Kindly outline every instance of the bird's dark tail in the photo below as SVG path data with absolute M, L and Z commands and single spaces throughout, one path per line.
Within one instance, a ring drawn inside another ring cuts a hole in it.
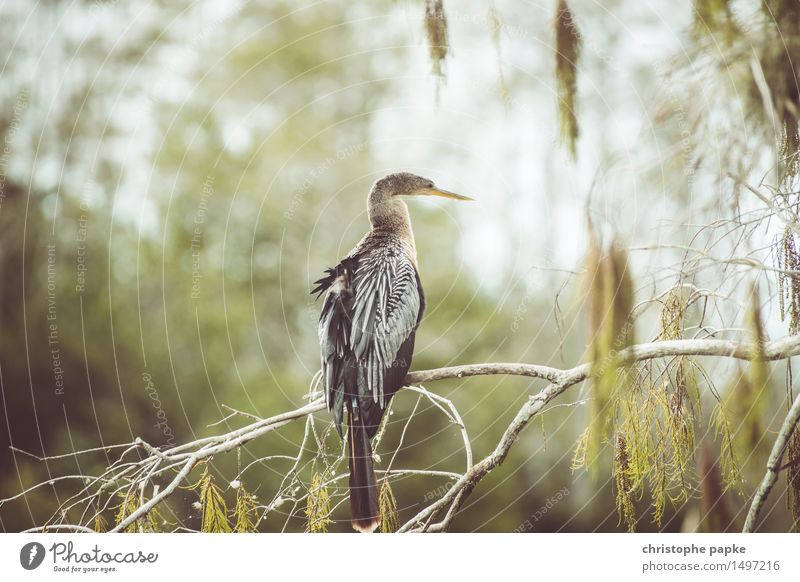
M 361 416 L 358 412 L 348 411 L 349 455 L 349 462 L 350 476 L 349 481 L 351 520 L 352 525 L 355 530 L 366 533 L 373 532 L 380 523 L 380 518 L 377 485 L 372 456 L 372 449 L 369 436 Z

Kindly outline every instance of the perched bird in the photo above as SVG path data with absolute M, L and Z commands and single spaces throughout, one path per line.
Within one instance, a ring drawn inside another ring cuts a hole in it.
M 370 230 L 349 254 L 334 267 L 326 270 L 326 276 L 315 282 L 317 297 L 326 293 L 318 327 L 326 402 L 340 436 L 343 416 L 346 407 L 349 445 L 349 484 L 352 527 L 360 532 L 372 532 L 380 523 L 377 486 L 372 457 L 371 439 L 377 431 L 386 407 L 397 390 L 402 387 L 412 359 L 416 330 L 423 315 L 425 300 L 417 266 L 416 248 L 407 206 L 403 200 L 403 196 L 430 195 L 462 200 L 473 199 L 436 188 L 432 181 L 409 173 L 395 173 L 378 180 L 372 187 L 367 200 Z

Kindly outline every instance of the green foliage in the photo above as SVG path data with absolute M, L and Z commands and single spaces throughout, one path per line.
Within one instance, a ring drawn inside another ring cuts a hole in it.
M 780 175 L 778 182 L 789 187 L 800 169 L 800 134 L 798 128 L 798 114 L 800 110 L 800 92 L 796 77 L 796 63 L 800 61 L 800 4 L 795 0 L 759 0 L 761 11 L 746 13 L 746 26 L 739 26 L 734 15 L 736 3 L 731 0 L 694 0 L 695 13 L 691 30 L 697 49 L 716 62 L 715 75 L 704 75 L 703 87 L 707 87 L 712 83 L 728 87 L 714 104 L 706 102 L 702 111 L 697 110 L 696 123 L 713 129 L 714 123 L 708 123 L 710 111 L 726 111 L 736 116 L 741 116 L 741 105 L 759 140 L 775 153 L 774 159 Z M 739 150 L 734 150 L 735 163 L 739 163 Z M 693 63 L 689 66 L 696 66 L 696 58 L 691 51 Z
M 760 312 L 759 291 L 754 287 L 751 293 L 751 301 L 747 314 L 747 327 L 755 347 L 747 372 L 738 375 L 727 394 L 727 408 L 731 411 L 735 428 L 734 442 L 739 458 L 749 458 L 756 449 L 764 447 L 767 441 L 764 437 L 765 430 L 764 417 L 766 409 L 769 381 L 769 369 L 763 353 L 765 338 Z
M 381 524 L 380 525 L 382 533 L 392 533 L 398 530 L 398 519 L 397 504 L 390 484 L 388 478 L 383 480 L 379 494 L 379 504 Z
M 234 522 L 233 533 L 256 533 L 257 529 L 253 516 L 256 510 L 256 503 L 254 498 L 245 488 L 243 483 L 240 483 L 237 488 L 237 496 L 236 505 L 234 511 Z
M 558 108 L 560 124 L 560 133 L 572 158 L 576 159 L 576 150 L 579 128 L 576 111 L 577 103 L 577 64 L 580 57 L 582 42 L 581 35 L 568 4 L 565 0 L 558 0 L 555 19 L 553 24 L 555 37 L 555 72 L 558 94 Z
M 307 504 L 305 512 L 307 519 L 306 531 L 313 533 L 324 533 L 328 531 L 328 524 L 333 523 L 330 518 L 331 508 L 330 496 L 327 487 L 324 483 L 323 477 L 320 473 L 315 472 L 312 478 L 307 497 Z
M 433 74 L 441 79 L 445 77 L 444 65 L 448 54 L 449 45 L 447 20 L 443 6 L 443 0 L 425 0 L 425 10 L 424 21 L 429 50 Z
M 609 413 L 611 394 L 614 384 L 607 381 L 616 370 L 601 369 L 611 347 L 607 345 L 606 320 L 606 311 L 608 307 L 606 303 L 605 272 L 602 251 L 595 232 L 590 224 L 589 231 L 589 244 L 586 262 L 587 273 L 589 277 L 588 310 L 590 349 L 592 368 L 592 399 L 589 425 L 579 447 L 580 455 L 576 452 L 575 462 L 588 462 L 591 466 L 595 461 L 599 450 L 603 432 L 605 430 Z
M 97 512 L 94 518 L 93 523 L 93 530 L 98 533 L 106 532 L 107 526 L 107 521 L 101 512 Z
M 694 483 L 694 466 L 692 462 L 696 445 L 694 423 L 694 403 L 696 399 L 695 381 L 691 380 L 691 389 L 683 373 L 683 360 L 676 366 L 675 381 L 666 383 L 663 389 L 652 391 L 660 400 L 658 404 L 664 418 L 664 444 L 656 443 L 656 456 L 651 481 L 654 501 L 653 516 L 654 523 L 660 524 L 662 520 L 667 496 L 675 504 L 686 500 Z M 658 436 L 662 425 L 657 424 L 654 432 Z
M 668 501 L 674 504 L 686 500 L 696 481 L 693 462 L 696 445 L 695 426 L 699 405 L 699 396 L 695 373 L 696 362 L 679 358 L 664 365 L 648 362 L 638 366 L 635 372 L 631 372 L 630 389 L 620 398 L 617 433 L 624 443 L 629 495 L 641 496 L 649 489 L 653 523 L 660 524 Z M 619 496 L 622 492 L 618 489 L 618 507 L 625 508 L 627 504 Z
M 574 472 L 579 469 L 586 466 L 586 460 L 587 446 L 589 435 L 589 427 L 587 427 L 581 434 L 577 441 L 570 466 L 572 471 Z
M 767 107 L 766 116 L 768 123 L 772 122 L 773 112 L 779 127 L 778 143 L 779 155 L 783 168 L 783 180 L 785 184 L 798 174 L 800 167 L 800 136 L 798 124 L 798 115 L 800 111 L 800 96 L 796 74 L 796 63 L 800 62 L 800 4 L 795 0 L 762 0 L 764 23 L 763 39 L 758 46 L 760 67 L 772 101 Z M 754 106 L 761 104 L 765 98 L 755 79 L 753 80 Z
M 594 275 L 589 295 L 589 315 L 592 337 L 593 370 L 598 368 L 597 362 L 612 361 L 615 372 L 609 376 L 605 366 L 592 374 L 593 398 L 603 405 L 594 407 L 590 425 L 579 440 L 573 460 L 573 468 L 591 464 L 605 431 L 614 431 L 612 473 L 619 521 L 631 532 L 636 528 L 635 502 L 647 493 L 653 523 L 661 525 L 668 502 L 674 505 L 687 501 L 698 483 L 695 456 L 697 445 L 696 427 L 701 414 L 699 376 L 714 391 L 710 378 L 694 358 L 683 356 L 664 361 L 649 360 L 629 367 L 615 355 L 619 348 L 612 343 L 622 337 L 632 343 L 631 295 L 630 282 L 624 284 L 625 256 L 613 246 L 608 256 L 602 256 L 597 241 L 591 235 L 587 272 Z M 721 489 L 742 484 L 739 467 L 733 446 L 733 433 L 723 405 L 719 400 L 711 418 L 716 436 L 721 442 L 720 466 L 723 474 Z M 679 285 L 666 294 L 660 315 L 659 339 L 665 341 L 682 339 L 688 305 L 683 287 Z
M 187 2 L 159 3 L 158 16 L 124 40 L 118 51 L 98 51 L 104 35 L 91 36 L 93 16 L 86 7 L 87 41 L 76 53 L 69 37 L 52 39 L 57 52 L 74 55 L 71 82 L 64 82 L 46 128 L 36 112 L 47 109 L 52 95 L 41 95 L 34 85 L 20 93 L 15 78 L 27 82 L 27 59 L 10 54 L 0 134 L 8 138 L 16 101 L 25 102 L 4 176 L 0 272 L 16 274 L 3 285 L 2 368 L 6 386 L 31 386 L 35 395 L 53 393 L 47 333 L 46 243 L 58 245 L 56 291 L 62 358 L 68 382 L 70 435 L 77 449 L 96 446 L 98 431 L 106 442 L 122 442 L 134 433 L 159 446 L 169 435 L 218 434 L 219 402 L 260 415 L 287 411 L 319 363 L 315 321 L 320 306 L 307 299 L 308 283 L 352 246 L 367 226 L 362 199 L 376 171 L 396 161 L 381 146 L 380 108 L 387 93 L 421 89 L 407 80 L 391 83 L 386 72 L 407 63 L 402 49 L 408 31 L 386 25 L 378 53 L 363 42 L 375 28 L 374 18 L 343 20 L 335 6 L 297 12 L 294 3 L 273 0 L 243 3 L 223 23 L 164 35 L 162 23 L 175 21 Z M 612 358 L 611 366 L 592 370 L 592 418 L 576 449 L 575 467 L 585 465 L 589 440 L 594 460 L 603 441 L 624 439 L 626 456 L 621 517 L 632 502 L 648 494 L 656 522 L 692 480 L 691 451 L 700 411 L 696 393 L 704 371 L 690 358 L 628 369 Z M 500 293 L 473 283 L 482 277 L 474 263 L 455 280 L 452 266 L 463 263 L 457 242 L 461 222 L 413 207 L 422 278 L 431 304 L 419 333 L 415 369 L 479 361 L 491 350 L 499 360 L 540 362 L 553 356 L 553 342 L 563 341 L 563 365 L 572 365 L 585 343 L 572 331 L 559 338 L 547 320 L 556 286 L 551 280 L 530 293 L 511 289 L 501 304 L 526 308 L 516 335 L 500 347 L 497 340 L 509 336 L 509 309 L 497 309 Z M 748 48 L 736 67 L 716 67 L 724 74 L 750 75 L 754 47 L 781 127 L 783 155 L 791 168 L 797 98 L 790 73 L 798 61 L 795 1 L 764 2 L 764 22 L 749 22 L 747 36 L 732 39 Z M 582 39 L 567 2 L 558 1 L 553 25 L 560 133 L 573 158 L 579 136 L 577 78 Z M 509 402 L 486 398 L 497 379 L 471 378 L 469 390 L 448 390 L 470 426 L 491 427 L 474 435 L 478 447 L 495 445 Z M 19 447 L 48 454 L 61 452 L 66 439 L 63 398 L 36 398 L 36 413 L 43 423 L 13 422 L 8 433 Z M 335 508 L 343 494 L 313 486 L 313 468 L 304 462 L 283 482 L 284 459 L 255 469 L 261 491 L 289 499 L 306 489 Z M 800 276 L 794 236 L 789 229 L 779 240 L 781 302 L 792 334 L 800 332 Z M 35 526 L 55 511 L 54 498 L 68 498 L 70 484 L 57 480 L 58 497 L 43 487 L 2 508 L 2 521 L 9 529 Z M 742 485 L 733 444 L 734 411 L 718 402 L 711 412 L 724 488 Z M 444 77 L 450 34 L 442 0 L 425 0 L 425 33 L 434 75 Z M 218 530 L 250 531 L 257 517 L 253 496 L 239 489 L 230 515 L 219 489 L 206 490 Z M 418 446 L 442 427 L 420 423 L 400 455 L 404 465 L 461 469 L 441 447 Z M 39 463 L 16 455 L 19 471 L 2 476 L 3 497 L 72 465 Z M 697 0 L 696 7 L 713 30 L 701 40 L 714 50 L 735 23 L 725 0 Z M 247 447 L 255 455 L 293 455 L 304 426 L 298 422 L 281 428 L 281 439 L 260 439 Z M 501 32 L 525 31 L 540 14 L 509 6 L 506 27 L 492 3 L 489 12 L 492 40 L 499 53 Z M 111 500 L 112 511 L 85 522 L 100 531 L 128 516 L 145 500 L 138 490 Z M 666 296 L 660 338 L 680 339 L 685 315 L 685 296 L 677 292 Z M 115 159 L 136 121 L 114 110 L 114 103 L 145 105 L 147 134 L 129 143 L 143 146 Z M 84 213 L 89 220 L 86 287 L 75 293 L 76 223 Z M 605 275 L 599 287 L 594 363 L 608 358 L 607 320 L 609 316 Z M 382 510 L 420 500 L 429 486 L 421 479 L 406 479 L 400 489 L 382 494 Z M 14 418 L 31 418 L 29 391 L 8 390 L 6 403 Z M 613 504 L 600 501 L 574 519 L 577 528 L 592 528 Z M 574 425 L 553 421 L 552 451 L 574 439 Z M 142 67 L 148 55 L 179 54 L 188 66 Z M 153 510 L 126 531 L 156 531 L 165 524 Z M 459 523 L 477 528 L 491 517 L 477 504 Z M 186 498 L 174 494 L 161 507 L 180 516 L 190 513 Z M 754 84 L 746 104 L 753 115 L 765 115 L 764 98 Z M 694 104 L 707 103 L 681 78 L 673 89 Z M 507 479 L 492 492 L 499 499 L 518 495 L 516 483 Z M 517 275 L 498 258 L 487 281 Z M 222 474 L 237 474 L 233 459 L 221 455 L 213 461 Z M 596 38 L 620 36 L 613 24 L 597 21 Z M 191 294 L 195 245 L 201 282 L 197 298 Z M 92 465 L 81 457 L 82 468 L 101 474 L 107 460 L 98 454 Z M 50 184 L 43 169 L 64 164 L 63 179 Z M 33 360 L 17 357 L 22 335 L 28 337 Z M 510 509 L 492 523 L 500 529 L 519 517 Z M 287 528 L 304 528 L 302 501 Z M 508 463 L 522 463 L 530 452 L 514 447 Z M 125 2 L 104 9 L 104 20 L 117 18 Z M 29 136 L 43 135 L 41 149 L 26 151 Z M 390 446 L 398 431 L 387 416 L 386 438 Z M 530 82 L 509 70 L 509 87 Z M 692 135 L 697 127 L 691 114 L 681 122 Z M 341 443 L 334 434 L 331 456 L 339 459 Z M 154 392 L 145 391 L 142 375 L 152 376 Z M 204 184 L 211 176 L 213 195 L 203 199 Z M 434 160 L 443 150 L 432 148 L 419 153 Z M 268 520 L 258 527 L 283 527 L 284 520 Z M 192 89 L 176 108 L 180 86 Z M 402 413 L 409 399 L 401 393 L 396 401 Z M 559 418 L 567 409 L 555 408 L 547 414 Z M 120 390 L 125 394 L 125 415 L 119 407 Z M 791 210 L 796 204 L 787 197 L 781 208 Z M 523 378 L 506 380 L 526 390 Z M 723 60 L 739 56 L 727 47 Z M 542 486 L 552 486 L 556 469 Z
M 617 435 L 615 440 L 614 453 L 613 473 L 616 496 L 617 509 L 620 517 L 620 523 L 624 522 L 629 532 L 634 532 L 636 528 L 636 515 L 634 505 L 634 489 L 632 485 L 626 439 L 621 435 Z
M 633 289 L 626 251 L 613 241 L 607 254 L 603 254 L 595 233 L 590 224 L 589 233 L 589 246 L 586 263 L 590 284 L 588 296 L 592 391 L 591 416 L 586 443 L 586 461 L 590 466 L 596 462 L 603 442 L 609 433 L 617 396 L 626 384 L 627 375 L 620 372 L 624 365 L 618 353 L 634 343 L 634 323 L 632 318 L 633 300 Z
M 672 340 L 681 339 L 683 335 L 682 331 L 686 314 L 687 304 L 685 294 L 682 287 L 675 287 L 669 291 L 664 300 L 662 309 L 660 313 L 660 323 L 659 340 Z
M 159 523 L 161 517 L 157 507 L 152 509 L 144 516 L 134 521 L 123 530 L 126 533 L 153 533 L 161 531 Z M 119 493 L 120 502 L 117 508 L 115 519 L 115 525 L 119 524 L 129 516 L 144 503 L 144 499 L 137 496 L 131 489 L 123 493 Z M 94 519 L 94 525 L 95 531 L 103 531 L 105 520 L 100 514 Z
M 773 246 L 776 258 L 778 270 L 776 274 L 778 286 L 778 301 L 780 310 L 781 320 L 785 321 L 788 316 L 789 328 L 789 333 L 794 334 L 800 333 L 800 274 L 800 256 L 797 251 L 795 236 L 791 227 L 787 225 L 781 236 L 777 238 Z
M 656 392 L 660 400 L 659 407 L 663 411 L 665 420 L 664 425 L 666 433 L 664 452 L 667 459 L 665 466 L 665 474 L 661 480 L 667 488 L 677 492 L 672 501 L 686 499 L 694 480 L 694 468 L 692 462 L 696 444 L 695 426 L 700 407 L 700 396 L 696 373 L 699 368 L 694 359 L 683 356 L 667 363 L 663 370 L 665 380 L 662 390 Z M 677 286 L 670 291 L 665 298 L 660 316 L 660 340 L 677 340 L 683 338 L 683 330 L 687 307 L 687 298 L 682 286 Z M 654 521 L 659 524 L 663 515 L 664 504 L 660 503 L 654 512 Z
M 741 32 L 733 17 L 730 5 L 730 0 L 694 0 L 694 19 L 692 27 L 692 33 L 699 37 L 707 35 L 720 38 L 723 43 L 730 45 Z
M 699 403 L 699 393 L 696 379 L 692 372 L 687 373 L 687 358 L 681 357 L 676 360 L 672 382 L 668 383 L 663 393 L 666 397 L 661 406 L 666 411 L 668 442 L 667 448 L 670 460 L 668 467 L 671 472 L 668 478 L 669 482 L 676 484 L 683 500 L 687 497 L 691 485 L 693 468 L 691 464 L 696 446 L 695 422 Z M 660 523 L 660 513 L 655 520 Z
M 743 494 L 743 479 L 734 441 L 734 432 L 728 412 L 723 401 L 718 400 L 710 416 L 710 423 L 720 447 L 720 468 L 726 489 L 733 488 Z
M 115 518 L 115 525 L 118 525 L 137 508 L 137 505 L 135 497 L 129 490 L 128 492 L 120 494 L 121 499 L 121 503 L 119 504 Z M 138 531 L 135 523 L 130 524 L 123 532 L 130 533 L 134 533 Z
M 627 484 L 625 491 L 631 495 L 635 492 L 639 495 L 648 477 L 648 472 L 653 460 L 653 444 L 650 436 L 651 428 L 647 423 L 649 419 L 645 412 L 653 410 L 649 398 L 649 392 L 645 393 L 641 389 L 643 384 L 638 379 L 634 379 L 630 390 L 626 390 L 618 406 L 620 420 L 617 429 L 615 445 L 615 462 L 620 461 L 616 456 L 624 448 L 625 469 Z M 616 493 L 621 494 L 622 490 L 618 488 Z M 622 505 L 618 497 L 618 506 Z M 645 396 L 649 400 L 642 400 Z
M 208 464 L 206 464 L 204 471 L 197 485 L 199 489 L 201 516 L 201 531 L 207 533 L 231 533 L 231 527 L 228 518 L 228 510 L 224 499 L 219 489 L 215 484 L 211 475 Z

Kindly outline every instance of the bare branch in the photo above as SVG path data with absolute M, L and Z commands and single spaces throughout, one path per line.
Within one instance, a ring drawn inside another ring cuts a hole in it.
M 406 383 L 410 385 L 433 381 L 483 375 L 515 375 L 548 380 L 549 384 L 542 390 L 528 399 L 504 433 L 492 453 L 473 465 L 471 449 L 465 426 L 454 406 L 448 401 L 419 388 L 411 388 L 425 394 L 434 401 L 441 400 L 450 410 L 445 412 L 461 429 L 467 455 L 467 469 L 442 497 L 421 511 L 401 527 L 399 531 L 442 531 L 447 529 L 457 513 L 474 488 L 488 473 L 501 464 L 525 427 L 544 407 L 570 387 L 580 383 L 590 376 L 590 364 L 583 364 L 567 369 L 516 363 L 484 363 L 413 372 L 407 375 Z M 216 454 L 230 451 L 295 420 L 305 418 L 325 408 L 324 398 L 318 398 L 294 410 L 258 421 L 227 433 L 199 439 L 162 451 L 139 439 L 132 446 L 144 449 L 149 456 L 137 462 L 128 462 L 112 471 L 113 465 L 103 474 L 102 481 L 110 483 L 136 468 L 130 484 L 145 482 L 162 473 L 180 467 L 168 485 L 135 510 L 110 531 L 123 531 L 171 495 L 187 478 L 197 463 Z M 686 339 L 646 343 L 630 347 L 618 354 L 619 360 L 628 363 L 665 357 L 688 356 L 705 356 L 750 360 L 757 351 L 754 343 L 731 340 L 709 339 Z M 800 397 L 794 404 L 773 450 L 768 472 L 751 509 L 753 521 L 774 482 L 785 442 L 800 415 Z M 792 336 L 764 344 L 762 354 L 768 360 L 782 359 L 800 354 L 800 336 Z M 390 471 L 394 474 L 433 474 L 432 471 Z M 88 528 L 59 523 L 59 527 L 83 531 Z M 441 522 L 431 522 L 444 508 L 448 510 Z M 20 496 L 25 492 L 9 499 L 1 500 L 0 504 Z M 63 478 L 82 478 L 77 475 Z
M 444 496 L 420 512 L 400 528 L 398 532 L 415 531 L 444 531 L 449 526 L 458 510 L 480 480 L 504 461 L 511 447 L 529 421 L 551 401 L 570 387 L 587 379 L 591 367 L 586 364 L 561 372 L 560 381 L 551 384 L 528 401 L 520 410 L 506 431 L 493 452 L 479 462 L 451 487 Z M 751 342 L 740 342 L 728 340 L 694 339 L 690 340 L 673 340 L 637 345 L 620 352 L 620 359 L 628 363 L 656 358 L 686 355 L 728 357 L 740 359 L 752 359 L 756 346 Z M 764 345 L 764 357 L 770 360 L 790 357 L 800 352 L 800 337 L 792 336 Z M 452 507 L 441 522 L 427 526 L 427 521 L 450 503 Z
M 781 467 L 781 462 L 790 438 L 800 419 L 800 395 L 799 393 L 785 418 L 778 435 L 773 445 L 767 464 L 767 470 L 755 494 L 749 510 L 743 530 L 744 533 L 753 532 L 760 512 L 770 492 L 778 478 Z
M 563 372 L 559 369 L 545 366 L 514 363 L 486 363 L 484 364 L 475 364 L 447 367 L 429 370 L 410 372 L 406 378 L 406 384 L 420 384 L 432 381 L 475 376 L 492 375 L 515 375 L 546 379 L 552 382 L 557 380 Z

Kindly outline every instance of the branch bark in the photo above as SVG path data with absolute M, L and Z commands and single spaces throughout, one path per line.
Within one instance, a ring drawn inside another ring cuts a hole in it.
M 532 418 L 537 414 L 551 401 L 569 388 L 587 379 L 591 369 L 589 363 L 566 370 L 562 370 L 553 377 L 555 381 L 529 400 L 519 411 L 492 453 L 479 462 L 450 488 L 441 498 L 420 512 L 400 528 L 398 532 L 445 531 L 466 499 L 478 483 L 492 470 L 503 463 L 511 447 Z M 711 356 L 750 360 L 757 351 L 754 343 L 729 340 L 693 339 L 664 341 L 635 345 L 618 353 L 622 361 L 629 363 L 664 357 L 689 356 Z M 768 360 L 784 359 L 800 353 L 800 336 L 791 336 L 766 344 L 763 349 L 764 358 Z M 451 509 L 441 522 L 429 525 L 429 521 L 445 507 L 452 503 Z M 452 369 L 465 373 L 473 366 L 461 366 Z M 494 365 L 479 365 L 494 370 Z M 521 369 L 513 365 L 506 370 Z
M 470 462 L 466 471 L 441 498 L 418 513 L 398 531 L 445 531 L 471 492 L 486 475 L 504 462 L 510 449 L 530 420 L 544 409 L 546 405 L 570 388 L 588 378 L 591 370 L 590 364 L 583 364 L 567 369 L 517 363 L 483 363 L 412 372 L 405 377 L 408 385 L 448 379 L 490 375 L 515 375 L 548 380 L 549 384 L 522 406 L 492 452 L 474 465 Z M 123 531 L 171 495 L 188 477 L 193 467 L 200 461 L 216 454 L 231 451 L 260 436 L 325 408 L 324 400 L 319 398 L 294 410 L 255 422 L 224 434 L 195 440 L 161 452 L 140 440 L 132 445 L 142 449 L 149 455 L 138 462 L 119 465 L 127 472 L 133 466 L 146 470 L 147 478 L 179 467 L 178 472 L 165 488 L 133 512 L 110 531 Z M 633 346 L 620 352 L 618 360 L 629 363 L 664 357 L 689 356 L 721 357 L 750 360 L 756 352 L 756 346 L 751 342 L 711 339 L 687 339 L 655 342 Z M 791 431 L 800 417 L 800 397 L 795 401 L 775 444 L 764 480 L 755 497 L 746 528 L 752 528 L 761 507 L 777 477 L 777 469 Z M 783 359 L 800 354 L 800 336 L 792 336 L 764 344 L 762 354 L 768 360 Z M 447 515 L 440 522 L 430 523 L 448 505 Z M 59 527 L 70 527 L 68 523 Z
M 800 392 L 792 404 L 789 412 L 785 418 L 778 435 L 773 445 L 767 464 L 766 472 L 755 494 L 749 510 L 742 533 L 749 533 L 754 531 L 761 510 L 779 475 L 782 459 L 790 439 L 800 420 Z

